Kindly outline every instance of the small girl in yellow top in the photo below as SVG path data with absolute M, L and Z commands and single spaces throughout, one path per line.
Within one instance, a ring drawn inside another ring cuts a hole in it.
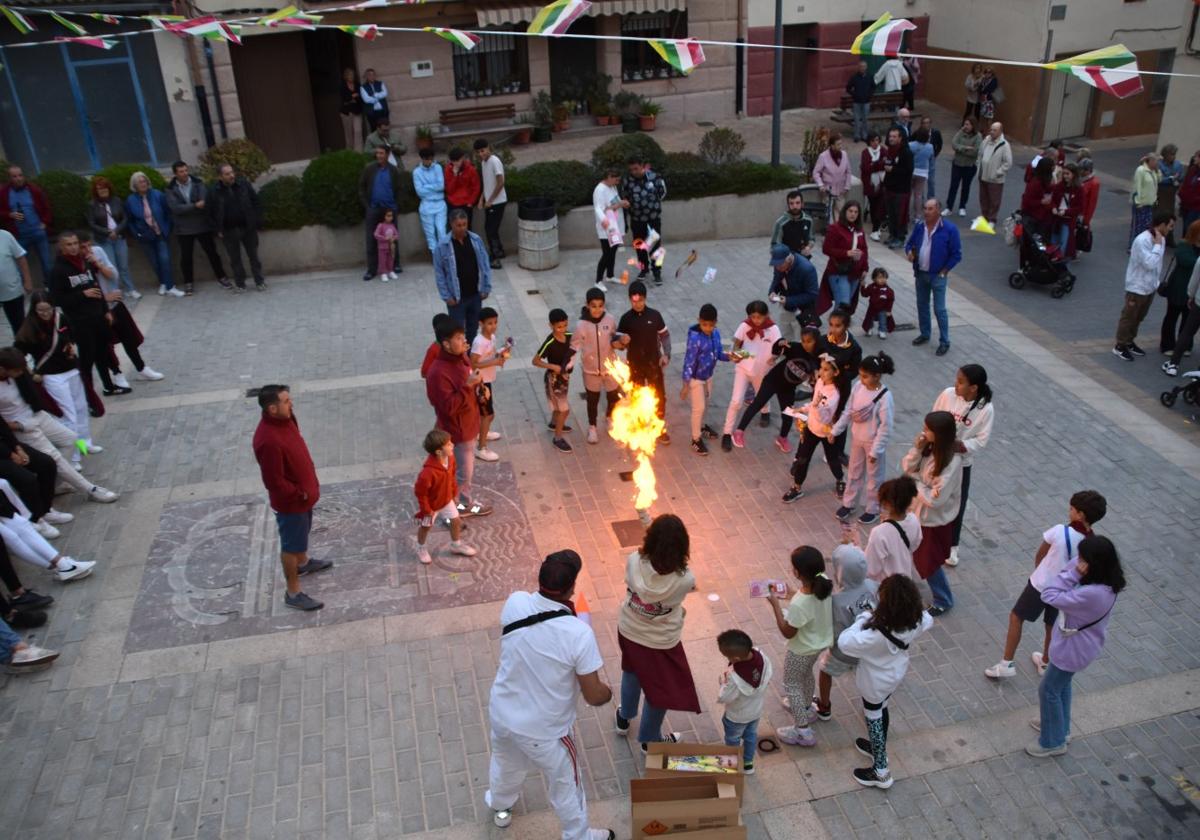
M 773 591 L 769 598 L 780 633 L 788 641 L 784 667 L 784 687 L 795 726 L 780 728 L 776 734 L 783 743 L 809 747 L 817 743 L 810 725 L 814 716 L 811 706 L 815 688 L 814 667 L 820 654 L 833 644 L 832 603 L 829 599 L 834 585 L 825 574 L 825 559 L 819 550 L 810 546 L 801 546 L 792 551 L 791 560 L 794 573 L 799 582 L 799 592 L 787 589 L 791 600 L 785 613 Z

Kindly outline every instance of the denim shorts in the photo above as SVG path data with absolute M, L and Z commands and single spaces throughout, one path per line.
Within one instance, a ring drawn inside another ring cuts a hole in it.
M 280 540 L 281 551 L 285 553 L 298 554 L 308 551 L 309 534 L 311 530 L 313 514 L 311 510 L 303 513 L 283 513 L 275 512 Z

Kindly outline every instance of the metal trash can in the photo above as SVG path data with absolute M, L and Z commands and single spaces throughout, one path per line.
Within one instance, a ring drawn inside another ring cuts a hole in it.
M 518 204 L 518 264 L 524 269 L 537 271 L 555 268 L 559 263 L 559 249 L 558 218 L 553 200 L 540 197 L 533 197 L 521 200 Z

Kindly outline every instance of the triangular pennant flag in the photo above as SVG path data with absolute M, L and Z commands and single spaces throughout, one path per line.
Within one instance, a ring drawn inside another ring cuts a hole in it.
M 177 34 L 201 37 L 210 40 L 226 41 L 240 45 L 239 28 L 226 23 L 212 16 L 207 16 L 175 23 L 171 23 L 166 26 L 167 30 Z
M 436 27 L 424 27 L 424 31 L 435 34 L 466 50 L 471 50 L 481 41 L 480 37 L 470 33 L 455 29 Z
M 1137 95 L 1144 91 L 1135 56 L 1122 44 L 1117 44 L 1057 62 L 1041 65 L 1046 68 L 1070 73 L 1086 83 L 1122 99 Z
M 301 12 L 293 5 L 289 5 L 272 14 L 258 19 L 258 24 L 269 27 L 284 25 L 311 30 L 322 20 L 321 16 Z
M 365 0 L 350 7 L 353 9 L 362 9 L 384 7 L 389 6 L 389 0 Z
M 648 44 L 670 65 L 684 74 L 687 75 L 704 61 L 705 57 L 702 46 L 691 38 L 676 40 L 649 40 Z
M 36 27 L 29 18 L 17 11 L 0 5 L 0 12 L 12 25 L 20 34 L 27 34 L 36 30 Z
M 534 18 L 527 31 L 532 34 L 555 35 L 564 34 L 575 20 L 587 10 L 591 4 L 588 0 L 556 0 L 540 10 Z
M 975 218 L 972 223 L 970 228 L 972 231 L 995 235 L 996 231 L 992 224 L 982 215 Z
M 171 31 L 172 24 L 186 20 L 185 16 L 175 15 L 148 15 L 141 18 L 149 21 L 154 28 Z
M 114 39 L 95 36 L 71 37 L 61 36 L 56 36 L 54 40 L 58 42 L 67 42 L 85 45 L 105 50 L 109 50 L 115 47 L 117 42 Z
M 898 54 L 904 33 L 918 28 L 911 21 L 904 19 L 893 19 L 889 13 L 884 12 L 879 19 L 857 36 L 851 46 L 851 53 L 863 55 L 890 56 L 894 57 Z
M 49 11 L 48 14 L 63 27 L 77 36 L 83 36 L 87 35 L 87 31 L 81 26 L 67 19 L 55 11 Z
M 356 37 L 371 41 L 377 38 L 379 34 L 377 26 L 373 24 L 367 25 L 337 25 L 336 28 L 341 31 Z
M 118 18 L 112 15 L 103 13 L 88 13 L 88 16 L 94 19 L 110 25 L 114 25 L 118 23 Z

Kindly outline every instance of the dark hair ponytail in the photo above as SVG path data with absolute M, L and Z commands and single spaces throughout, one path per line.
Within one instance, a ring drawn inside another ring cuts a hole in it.
M 824 575 L 825 567 L 825 560 L 821 552 L 814 547 L 805 545 L 797 548 L 791 553 L 791 561 L 797 576 L 812 589 L 812 593 L 820 600 L 825 600 L 831 595 L 834 582 Z
M 895 373 L 895 366 L 892 358 L 885 353 L 881 351 L 877 354 L 864 357 L 860 364 L 860 370 L 875 375 L 881 375 L 885 374 L 890 375 Z
M 991 403 L 994 394 L 989 384 L 986 370 L 983 366 L 976 364 L 963 365 L 959 370 L 970 385 L 977 388 L 977 394 L 976 398 L 968 410 L 967 414 L 980 406 Z

